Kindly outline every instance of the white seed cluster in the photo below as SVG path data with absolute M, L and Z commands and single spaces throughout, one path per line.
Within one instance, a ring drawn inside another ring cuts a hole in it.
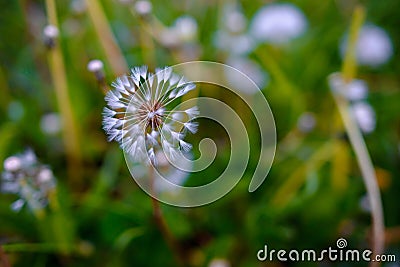
M 182 111 L 176 110 L 168 110 L 167 107 L 172 102 L 195 88 L 194 84 L 186 81 L 183 77 L 172 73 L 172 68 L 157 69 L 154 74 L 148 72 L 147 66 L 133 68 L 130 75 L 120 77 L 111 85 L 115 88 L 109 91 L 105 98 L 108 106 L 104 108 L 103 115 L 103 127 L 108 135 L 109 141 L 115 140 L 120 143 L 122 149 L 136 161 L 146 163 L 156 163 L 156 152 L 161 149 L 165 152 L 166 156 L 172 159 L 176 158 L 180 150 L 189 151 L 192 147 L 192 145 L 183 140 L 187 132 L 194 133 L 197 131 L 198 124 L 192 120 L 199 114 L 197 107 L 192 107 Z
M 25 204 L 32 210 L 36 210 L 43 209 L 47 204 L 50 191 L 54 189 L 56 184 L 52 170 L 47 166 L 40 164 L 37 160 L 36 156 L 32 150 L 28 150 L 21 154 L 8 157 L 4 162 L 4 170 L 1 176 L 1 192 L 6 193 L 16 194 L 20 197 L 16 201 L 11 204 L 11 208 L 15 211 L 19 211 Z

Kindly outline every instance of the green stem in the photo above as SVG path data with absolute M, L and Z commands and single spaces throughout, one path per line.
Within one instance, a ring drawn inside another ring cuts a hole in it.
M 342 68 L 342 72 L 344 81 L 348 82 L 355 77 L 356 71 L 356 49 L 359 31 L 362 26 L 365 16 L 365 9 L 361 6 L 357 6 L 354 11 L 354 12 L 348 38 L 347 48 Z
M 20 243 L 16 244 L 6 244 L 2 245 L 3 248 L 5 252 L 27 252 L 46 253 L 57 253 L 61 251 L 65 248 L 65 244 L 47 243 Z
M 65 66 L 60 45 L 56 45 L 48 50 L 49 65 L 55 91 L 57 101 L 63 123 L 63 134 L 64 144 L 68 160 L 68 165 L 69 175 L 72 181 L 79 183 L 80 177 L 80 153 L 79 140 L 77 128 L 75 123 L 71 106 L 66 75 Z M 48 24 L 58 27 L 57 14 L 56 8 L 54 0 L 46 0 L 46 7 L 48 18 Z
M 373 234 L 372 248 L 374 255 L 378 255 L 382 253 L 384 249 L 384 232 L 385 228 L 384 225 L 383 210 L 381 201 L 381 197 L 373 164 L 361 132 L 359 128 L 350 113 L 350 107 L 347 99 L 332 90 L 335 101 L 343 121 L 348 137 L 356 155 L 357 161 L 361 171 L 364 183 L 365 184 L 371 208 L 372 218 L 372 230 Z M 350 31 L 345 58 L 342 69 L 343 82 L 348 83 L 355 77 L 356 71 L 356 46 L 359 32 L 363 23 L 365 15 L 365 11 L 363 7 L 357 6 L 354 11 Z M 371 262 L 371 266 L 379 266 L 380 262 Z
M 150 68 L 150 69 L 154 69 L 156 66 L 155 46 L 151 34 L 150 36 L 147 30 L 146 30 L 148 26 L 146 21 L 142 18 L 139 18 L 139 26 L 140 24 L 139 31 L 139 40 L 140 40 L 143 59 Z
M 113 34 L 110 27 L 105 14 L 98 0 L 86 0 L 87 7 L 89 16 L 94 26 L 95 31 L 100 41 L 100 43 L 115 75 L 118 76 L 123 74 L 128 71 L 128 66 L 123 56 L 120 48 L 117 43 Z
M 333 142 L 329 141 L 319 147 L 308 159 L 306 164 L 301 164 L 300 167 L 296 168 L 280 187 L 276 192 L 272 200 L 272 203 L 277 206 L 282 207 L 289 202 L 304 183 L 304 181 L 306 178 L 306 173 L 309 168 L 319 169 L 321 165 L 325 162 L 331 157 L 333 146 Z
M 340 96 L 334 94 L 334 98 L 344 123 L 345 128 L 351 144 L 356 155 L 357 161 L 361 171 L 364 183 L 366 187 L 367 193 L 371 207 L 372 219 L 373 241 L 372 249 L 375 255 L 382 254 L 384 247 L 384 225 L 383 212 L 380 193 L 374 168 L 361 132 L 356 123 L 350 114 L 347 100 Z M 371 266 L 379 266 L 379 262 L 371 262 Z

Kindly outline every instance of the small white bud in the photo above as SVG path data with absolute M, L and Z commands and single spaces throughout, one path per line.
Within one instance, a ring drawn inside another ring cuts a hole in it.
M 46 168 L 40 170 L 39 175 L 38 173 L 37 179 L 39 183 L 45 183 L 50 182 L 53 178 L 53 173 L 50 169 Z
M 48 25 L 44 28 L 43 32 L 46 38 L 53 39 L 58 37 L 59 33 L 59 31 L 57 27 L 53 25 Z
M 95 59 L 93 60 L 91 60 L 87 65 L 87 67 L 88 71 L 93 72 L 97 72 L 103 69 L 103 62 L 101 60 Z
M 4 169 L 7 171 L 11 171 L 11 172 L 19 170 L 21 168 L 22 164 L 21 160 L 17 157 L 16 156 L 12 156 L 8 158 L 4 161 Z
M 139 0 L 141 1 L 137 1 L 134 6 L 135 10 L 138 14 L 143 16 L 146 15 L 150 14 L 152 10 L 152 6 L 151 2 L 144 0 Z

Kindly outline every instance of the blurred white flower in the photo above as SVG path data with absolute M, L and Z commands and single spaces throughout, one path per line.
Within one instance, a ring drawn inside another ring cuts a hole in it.
M 38 173 L 37 175 L 37 179 L 39 183 L 44 184 L 50 182 L 53 178 L 54 177 L 53 173 L 50 169 L 46 168 L 42 168 Z
M 176 158 L 180 149 L 184 151 L 189 151 L 192 146 L 183 140 L 187 132 L 195 133 L 197 129 L 197 123 L 192 121 L 194 117 L 198 115 L 198 111 L 197 107 L 192 107 L 182 111 L 173 111 L 167 110 L 167 106 L 176 99 L 184 95 L 195 88 L 194 84 L 186 81 L 183 77 L 173 74 L 171 68 L 157 69 L 155 74 L 149 73 L 146 66 L 132 68 L 130 76 L 122 76 L 112 83 L 114 89 L 109 91 L 105 98 L 108 107 L 105 107 L 103 113 L 103 127 L 108 135 L 108 141 L 115 140 L 120 143 L 122 149 L 131 156 L 134 161 L 145 163 L 149 163 L 148 158 L 153 164 L 157 164 L 156 151 L 161 148 L 172 159 Z
M 10 156 L 12 157 L 8 157 L 4 162 L 4 168 L 5 170 L 10 172 L 14 172 L 20 169 L 22 165 L 20 158 L 15 156 Z
M 344 97 L 350 101 L 356 101 L 365 99 L 368 95 L 368 86 L 366 82 L 362 80 L 358 79 L 354 79 L 349 82 L 346 83 L 343 79 L 341 74 L 339 73 L 335 73 L 330 76 L 330 77 L 329 81 L 331 89 L 335 91 L 337 93 L 339 93 Z
M 160 36 L 160 40 L 163 45 L 167 47 L 176 47 L 186 43 L 190 43 L 194 42 L 197 38 L 197 34 L 198 28 L 197 21 L 193 17 L 185 15 L 178 18 L 174 21 L 173 25 L 162 30 Z
M 375 25 L 371 24 L 365 24 L 361 29 L 359 33 L 358 40 L 356 46 L 356 55 L 357 61 L 360 65 L 364 65 L 373 67 L 377 67 L 385 63 L 392 57 L 393 53 L 393 48 L 391 40 L 387 33 L 381 28 Z M 343 58 L 346 52 L 347 40 L 347 35 L 342 40 L 340 44 L 340 51 Z
M 239 6 L 236 4 L 228 4 L 224 6 L 224 7 L 220 22 L 221 24 L 220 29 L 214 33 L 213 41 L 215 46 L 219 49 L 227 52 L 234 55 L 244 55 L 250 53 L 255 47 L 255 42 L 251 36 L 246 32 L 247 24 L 247 20 Z
M 307 28 L 307 22 L 306 18 L 301 10 L 293 4 L 285 3 L 278 3 L 276 4 L 268 4 L 260 9 L 253 18 L 250 31 L 254 38 L 262 42 L 268 42 L 276 44 L 281 44 L 286 43 L 295 38 L 303 34 Z
M 248 76 L 258 87 L 263 88 L 266 84 L 268 80 L 268 74 L 261 69 L 258 64 L 251 60 L 247 58 L 243 57 L 231 57 L 225 62 L 230 66 L 238 70 Z M 255 93 L 258 88 L 254 86 L 251 82 L 246 79 L 243 79 L 242 75 L 237 75 L 237 72 L 233 71 L 229 68 L 225 68 L 225 74 L 226 78 L 230 85 L 236 89 L 245 93 Z
M 179 38 L 177 35 L 177 33 L 173 27 L 167 27 L 161 31 L 159 38 L 160 38 L 160 42 L 166 47 L 171 48 L 179 46 L 181 43 Z
M 215 46 L 219 49 L 230 53 L 236 55 L 243 55 L 247 54 L 252 51 L 255 47 L 255 42 L 251 36 L 246 33 L 247 21 L 241 10 L 238 5 L 234 4 L 228 4 L 224 6 L 222 19 L 221 26 L 219 30 L 215 32 L 213 40 Z
M 43 116 L 42 117 L 40 121 L 40 127 L 43 133 L 50 135 L 54 135 L 58 134 L 61 130 L 62 126 L 60 115 L 57 113 L 50 113 Z
M 309 112 L 304 112 L 299 118 L 297 122 L 297 126 L 300 131 L 304 133 L 306 133 L 311 132 L 314 128 L 316 124 L 316 121 L 315 116 L 313 113 Z
M 186 15 L 176 19 L 174 23 L 173 28 L 175 30 L 178 37 L 181 41 L 185 42 L 189 42 L 194 41 L 197 37 L 197 30 L 198 26 L 196 21 L 193 17 Z
M 1 176 L 1 191 L 4 193 L 10 193 L 19 195 L 19 199 L 11 204 L 11 209 L 18 212 L 26 203 L 31 210 L 43 209 L 47 205 L 49 192 L 54 189 L 56 182 L 52 171 L 47 166 L 40 164 L 37 160 L 35 155 L 32 150 L 28 150 L 21 154 L 11 156 L 4 161 L 4 171 Z
M 144 0 L 138 0 L 140 1 L 136 1 L 134 5 L 134 9 L 139 15 L 144 16 L 145 16 L 151 13 L 152 11 L 152 3 L 150 1 Z
M 235 55 L 244 55 L 250 53 L 255 47 L 255 43 L 253 39 L 249 35 L 244 33 L 242 34 L 233 34 L 229 32 L 220 30 L 216 32 L 214 36 L 214 45 L 221 50 L 226 51 Z
M 376 124 L 376 116 L 373 108 L 366 102 L 362 100 L 367 97 L 368 91 L 367 85 L 364 81 L 355 79 L 347 83 L 343 79 L 340 73 L 334 73 L 329 76 L 329 85 L 334 94 L 339 94 L 350 101 L 352 101 L 350 107 L 350 111 L 361 130 L 365 133 L 369 133 L 375 130 Z
M 354 101 L 361 100 L 366 98 L 368 94 L 368 87 L 366 82 L 362 80 L 356 79 L 355 79 L 348 83 L 346 90 L 345 95 L 350 101 Z
M 223 18 L 223 27 L 227 29 L 229 32 L 234 33 L 241 33 L 245 31 L 247 26 L 247 20 L 240 8 L 237 4 L 228 4 L 224 6 L 222 20 Z
M 375 113 L 373 109 L 368 103 L 359 101 L 355 103 L 351 106 L 351 110 L 353 115 L 361 130 L 365 133 L 369 133 L 375 130 L 376 124 L 376 118 Z
M 209 263 L 208 267 L 229 267 L 232 265 L 225 259 L 220 258 L 216 258 L 214 259 Z

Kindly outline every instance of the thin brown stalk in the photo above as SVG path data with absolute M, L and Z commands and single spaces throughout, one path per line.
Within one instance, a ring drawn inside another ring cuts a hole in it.
M 184 262 L 182 254 L 177 242 L 175 238 L 169 228 L 163 216 L 161 208 L 158 200 L 152 197 L 152 201 L 153 215 L 155 222 L 164 239 L 171 250 L 178 265 L 179 266 L 184 266 Z M 154 170 L 150 165 L 149 170 L 149 177 L 151 189 L 151 192 L 155 193 L 154 184 L 155 179 L 154 174 Z
M 1 245 L 0 248 L 0 264 L 1 262 L 0 266 L 9 267 L 11 267 L 11 265 L 7 255 L 4 251 Z

